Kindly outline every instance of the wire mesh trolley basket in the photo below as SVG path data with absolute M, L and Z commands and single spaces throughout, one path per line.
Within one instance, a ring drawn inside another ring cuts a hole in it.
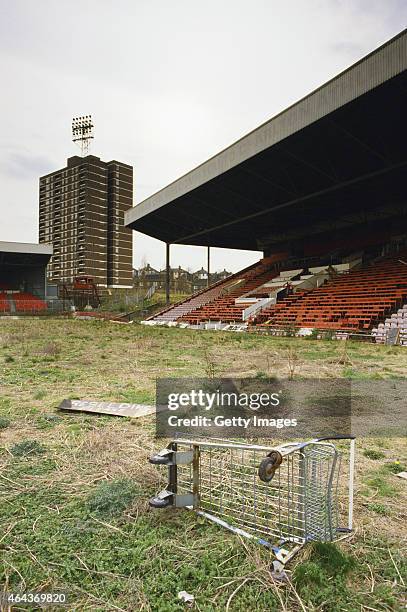
M 302 442 L 287 443 L 274 447 L 244 444 L 223 441 L 175 438 L 171 441 L 167 448 L 150 458 L 150 463 L 168 466 L 168 486 L 149 502 L 151 506 L 157 508 L 173 507 L 193 509 L 200 515 L 234 532 L 251 539 L 271 549 L 275 556 L 274 569 L 277 574 L 283 572 L 284 566 L 305 543 L 311 541 L 332 541 L 352 531 L 355 440 L 353 436 L 335 436 Z M 334 444 L 335 440 L 350 440 L 349 452 L 345 458 L 348 465 L 348 478 L 343 472 L 343 455 Z M 342 520 L 348 523 L 346 527 L 340 525 Z M 343 517 L 346 506 L 347 519 Z

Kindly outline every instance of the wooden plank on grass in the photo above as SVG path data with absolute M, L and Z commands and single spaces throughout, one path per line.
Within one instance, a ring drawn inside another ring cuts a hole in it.
M 156 410 L 155 406 L 143 405 L 144 404 L 124 403 L 105 402 L 82 400 L 69 400 L 65 399 L 59 406 L 59 410 L 64 410 L 78 412 L 87 412 L 117 416 L 136 418 L 155 414 Z

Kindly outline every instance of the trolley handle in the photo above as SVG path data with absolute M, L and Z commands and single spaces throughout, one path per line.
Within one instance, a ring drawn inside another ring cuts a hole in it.
M 356 436 L 352 434 L 347 435 L 343 434 L 333 434 L 328 436 L 317 438 L 304 442 L 298 444 L 294 450 L 300 450 L 304 448 L 309 445 L 325 441 L 340 440 L 355 440 Z
M 343 440 L 341 439 L 355 440 L 356 436 L 352 434 L 347 435 L 341 434 L 335 434 L 337 435 L 332 435 L 316 439 L 316 442 L 326 441 L 333 440 Z

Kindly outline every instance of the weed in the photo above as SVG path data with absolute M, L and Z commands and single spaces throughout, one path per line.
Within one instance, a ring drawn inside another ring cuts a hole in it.
M 61 349 L 59 345 L 54 342 L 49 342 L 49 343 L 45 345 L 42 349 L 42 353 L 45 355 L 49 356 L 54 357 L 58 356 L 61 353 Z
M 258 379 L 268 379 L 269 377 L 266 372 L 261 371 L 257 371 L 255 375 L 255 378 Z
M 55 414 L 47 414 L 43 415 L 44 420 L 51 422 L 59 422 L 61 421 L 61 417 Z
M 39 390 L 35 392 L 33 397 L 37 400 L 41 400 L 45 398 L 47 394 L 44 390 Z
M 15 362 L 15 358 L 14 357 L 10 355 L 6 355 L 5 358 L 5 363 L 11 363 Z
M 385 463 L 382 467 L 383 472 L 389 472 L 395 474 L 397 474 L 401 472 L 406 471 L 407 467 L 402 464 L 398 461 L 395 461 L 391 463 Z
M 311 583 L 314 585 L 319 586 L 323 584 L 325 578 L 323 572 L 321 568 L 316 562 L 312 561 L 306 561 L 301 563 L 296 566 L 294 575 L 297 588 L 301 590 L 306 586 L 307 586 Z
M 322 607 L 326 601 L 331 601 L 330 611 L 339 612 L 343 607 L 343 603 L 351 601 L 353 596 L 347 587 L 346 580 L 349 573 L 356 565 L 355 559 L 343 553 L 335 544 L 315 542 L 309 560 L 299 563 L 294 570 L 294 583 L 301 596 L 305 601 L 314 604 L 309 607 L 314 610 L 315 604 Z
M 380 515 L 384 516 L 388 516 L 390 513 L 388 509 L 384 504 L 378 503 L 374 503 L 372 502 L 367 505 L 368 510 L 372 511 Z
M 313 557 L 329 575 L 346 575 L 355 565 L 355 559 L 352 557 L 343 553 L 337 545 L 331 543 L 315 542 L 313 549 Z
M 5 429 L 10 426 L 11 422 L 11 420 L 6 417 L 1 417 L 0 415 L 0 429 Z
M 42 454 L 45 452 L 45 448 L 36 440 L 24 440 L 24 441 L 14 444 L 10 450 L 13 455 L 17 457 L 29 456 Z
M 286 351 L 286 356 L 288 368 L 288 376 L 289 380 L 293 380 L 298 363 L 299 359 L 298 353 L 296 352 L 292 346 L 290 346 Z
M 61 417 L 57 415 L 51 414 L 45 414 L 40 417 L 37 421 L 36 425 L 38 429 L 49 429 L 55 426 L 57 423 L 61 421 Z
M 338 364 L 346 366 L 352 366 L 354 365 L 348 354 L 348 343 L 349 342 L 345 341 L 340 343 L 339 353 L 337 361 Z
M 11 412 L 11 402 L 10 398 L 4 397 L 0 397 L 0 414 L 10 414 Z
M 397 494 L 397 490 L 382 477 L 379 475 L 373 477 L 366 480 L 366 484 L 372 489 L 376 489 L 379 496 L 386 497 L 392 497 Z
M 381 453 L 383 452 L 372 449 L 364 449 L 363 454 L 366 457 L 373 460 L 377 460 L 381 459 L 385 457 L 384 453 Z
M 213 357 L 209 351 L 207 347 L 205 347 L 203 351 L 204 363 L 204 371 L 207 377 L 212 379 L 215 378 L 217 371 L 217 366 L 215 361 Z
M 144 390 L 137 389 L 131 388 L 123 389 L 120 393 L 120 398 L 127 402 L 131 403 L 135 403 L 151 405 L 154 404 L 154 397 L 152 393 Z
M 120 479 L 108 482 L 104 482 L 97 487 L 90 495 L 87 501 L 87 505 L 90 511 L 99 515 L 110 516 L 120 515 L 132 502 L 138 494 L 138 490 L 134 482 L 128 479 Z

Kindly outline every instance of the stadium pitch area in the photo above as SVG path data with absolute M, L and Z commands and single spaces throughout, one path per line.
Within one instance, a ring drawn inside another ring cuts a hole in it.
M 283 586 L 272 582 L 268 553 L 182 510 L 164 515 L 148 508 L 148 499 L 164 485 L 161 473 L 147 462 L 148 456 L 162 447 L 162 441 L 154 439 L 153 417 L 134 419 L 58 412 L 57 407 L 65 397 L 154 404 L 155 377 L 204 376 L 263 377 L 340 377 L 371 380 L 403 377 L 407 367 L 407 354 L 404 347 L 216 332 L 204 332 L 137 325 L 115 325 L 108 322 L 26 318 L 2 320 L 0 335 L 0 578 L 7 590 L 67 590 L 72 610 L 157 610 L 170 612 L 185 609 L 177 594 L 185 589 L 195 596 L 197 610 L 306 610 L 399 610 L 406 604 L 403 598 L 405 578 L 405 531 L 407 499 L 406 482 L 395 475 L 407 466 L 406 439 L 360 439 L 358 443 L 355 500 L 355 534 L 340 544 L 317 544 L 307 547 L 289 568 L 289 583 Z

